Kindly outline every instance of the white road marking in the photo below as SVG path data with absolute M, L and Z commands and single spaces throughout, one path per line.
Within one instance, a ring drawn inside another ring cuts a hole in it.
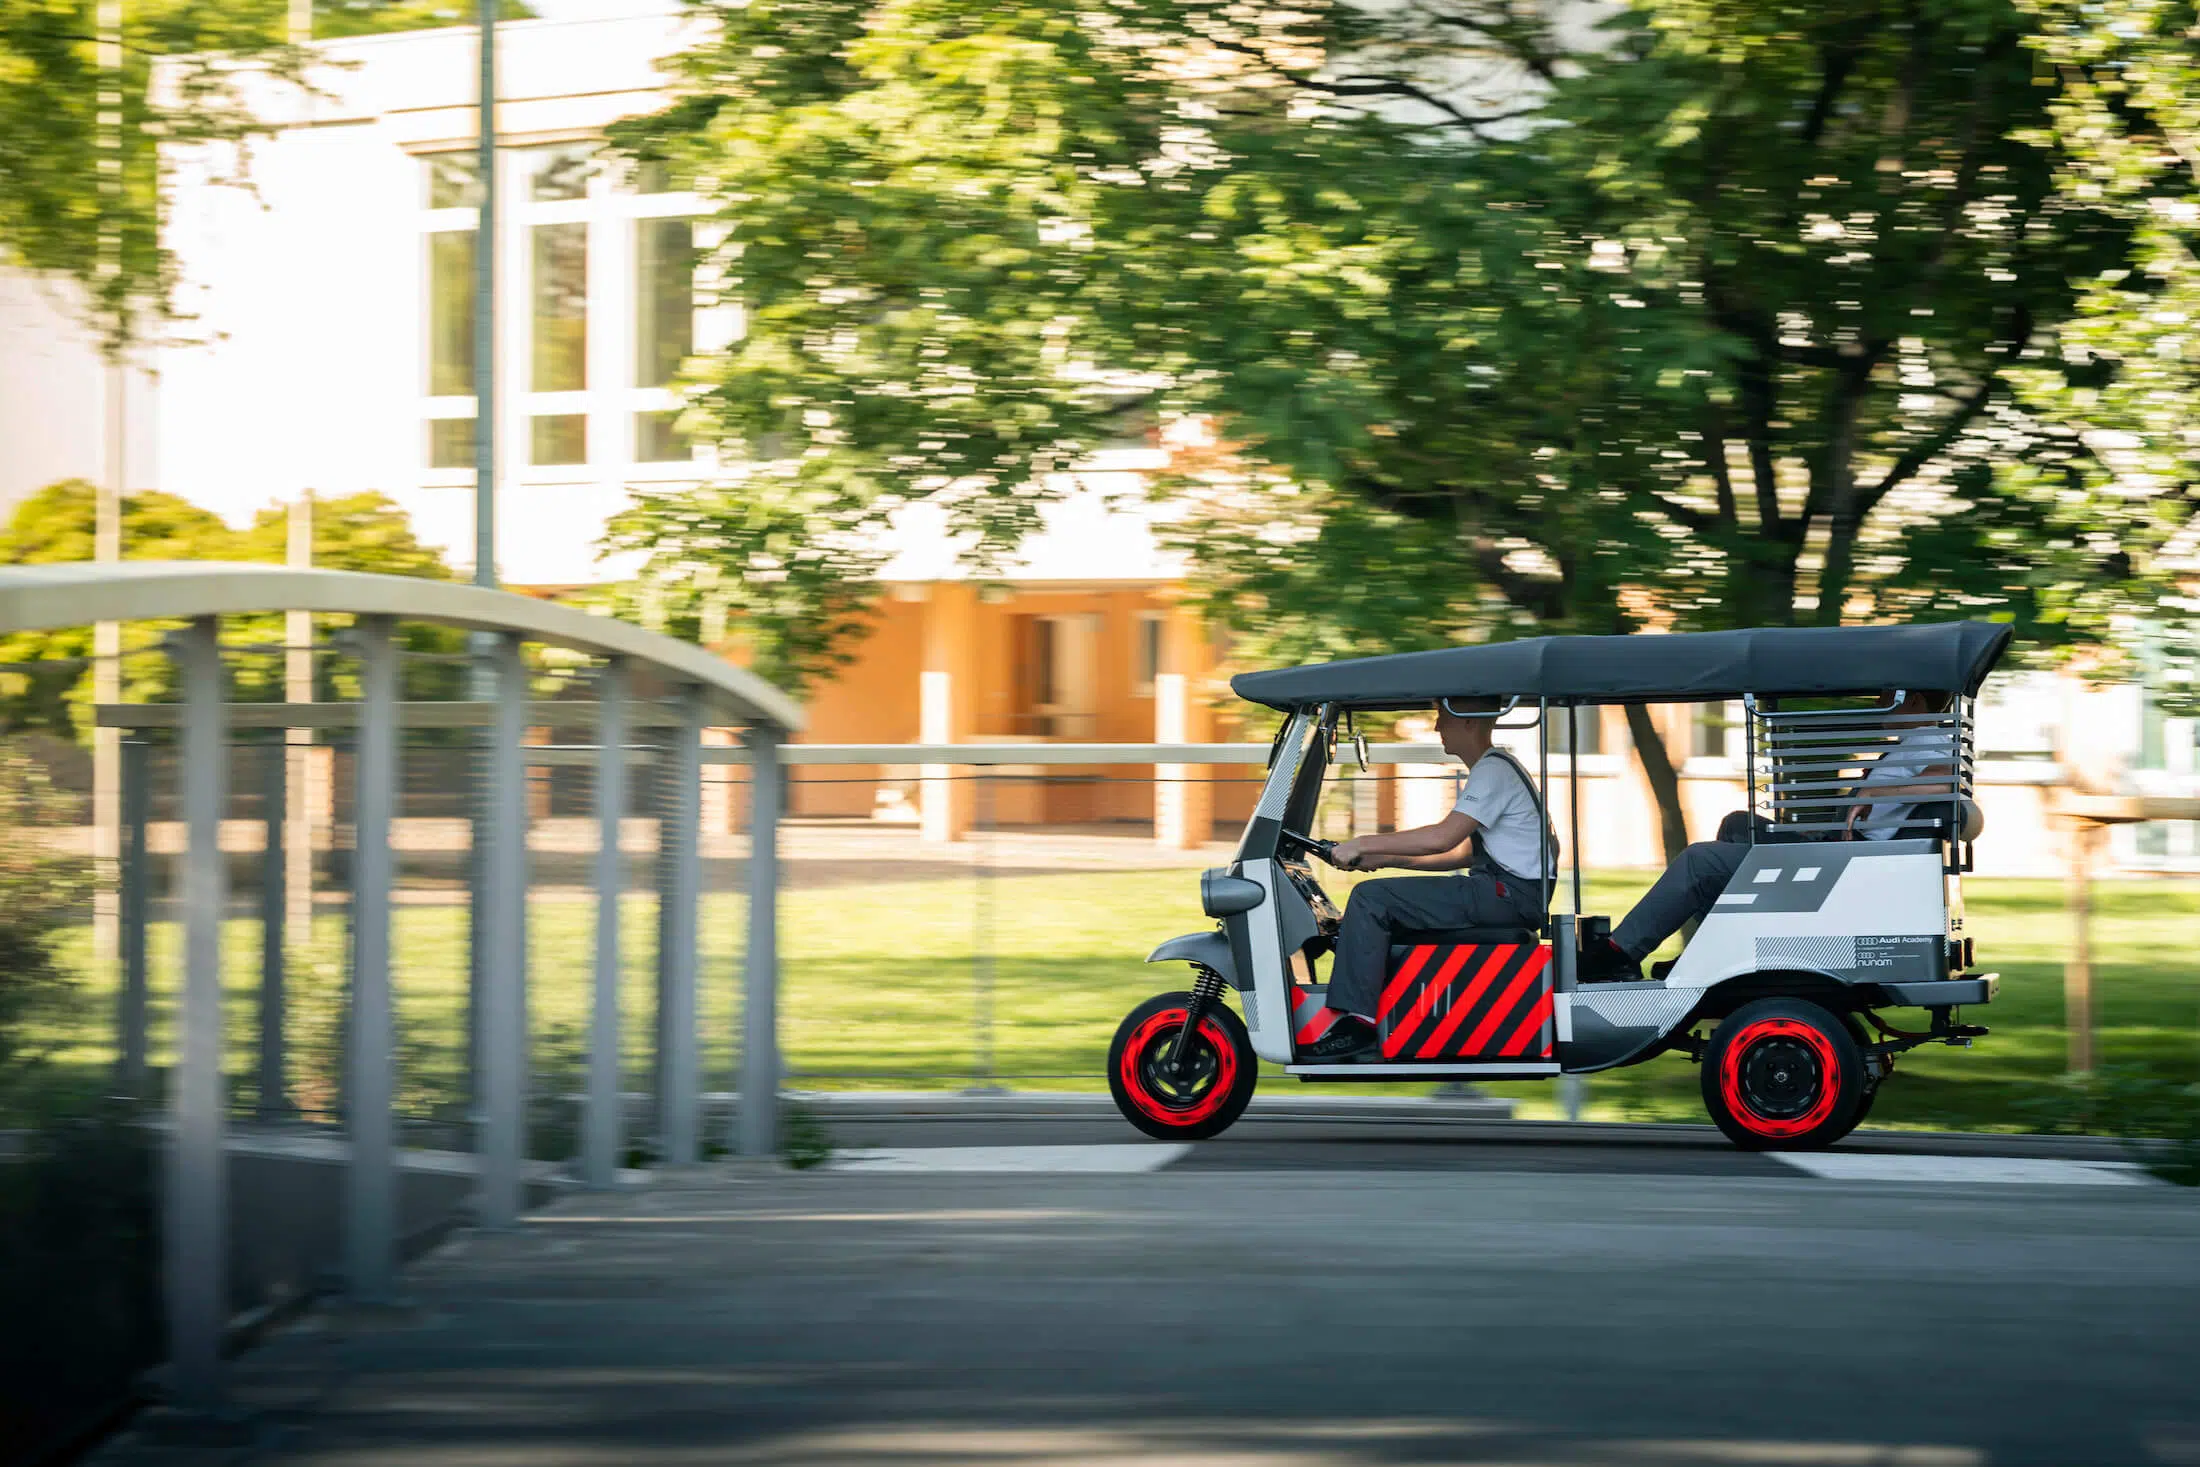
M 1757 899 L 1756 894 L 1736 894 L 1731 892 L 1722 894 L 1716 898 L 1716 905 L 1753 905 Z
M 1949 1156 L 1839 1152 L 1772 1152 L 1773 1157 L 1808 1174 L 1828 1180 L 1844 1181 L 2111 1186 L 2146 1186 L 2155 1180 L 2133 1163 L 2040 1158 Z
M 1799 882 L 1808 882 L 1817 878 L 1821 868 L 1815 867 L 1804 867 L 1797 870 L 1795 874 L 1795 880 Z
M 831 1170 L 878 1173 L 1142 1173 L 1160 1170 L 1190 1152 L 1189 1144 L 1119 1144 L 880 1148 L 839 1153 L 827 1164 Z
M 1767 868 L 1758 872 L 1753 878 L 1755 882 L 1760 883 L 1776 882 L 1784 873 L 1784 868 Z

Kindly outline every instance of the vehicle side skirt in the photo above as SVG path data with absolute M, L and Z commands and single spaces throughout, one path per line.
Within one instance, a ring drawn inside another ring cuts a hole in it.
M 1665 1028 L 1620 1029 L 1606 1023 L 1600 1035 L 1595 1010 L 1575 1004 L 1571 1015 L 1574 1038 L 1559 1045 L 1565 1073 L 1584 1074 L 1642 1063 L 1668 1051 L 1694 1052 L 1700 1045 L 1691 1032 L 1699 1023 L 1724 1018 L 1744 1005 L 1762 998 L 1789 997 L 1816 1003 L 1837 1014 L 1859 1014 L 1882 1006 L 1921 1006 L 1943 1019 L 1957 1005 L 1987 1002 L 1998 986 L 1998 975 L 1916 984 L 1856 984 L 1825 973 L 1790 970 L 1758 972 L 1731 978 L 1705 990 L 1678 1021 Z M 1629 983 L 1624 988 L 1645 993 L 1650 985 Z M 1947 1030 L 1949 1025 L 1936 1019 L 1936 1030 Z M 1961 1030 L 1965 1033 L 1983 1034 L 1985 1030 Z

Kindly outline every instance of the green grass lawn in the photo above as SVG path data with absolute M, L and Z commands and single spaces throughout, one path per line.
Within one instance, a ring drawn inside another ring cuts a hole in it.
M 783 1041 L 797 1084 L 815 1088 L 965 1086 L 980 1074 L 980 984 L 990 986 L 992 1072 L 1003 1084 L 1036 1088 L 1097 1088 L 1107 1044 L 1120 1015 L 1149 993 L 1183 986 L 1185 969 L 1146 967 L 1142 955 L 1163 939 L 1202 928 L 1194 872 L 1174 870 L 995 877 L 910 881 L 787 891 L 782 905 Z M 2057 883 L 1972 880 L 1965 894 L 1983 965 L 2004 975 L 2001 999 L 1966 1016 L 1994 1030 L 1971 1051 L 1932 1046 L 1907 1055 L 1873 1114 L 1873 1124 L 2021 1130 L 2034 1122 L 2021 1105 L 2064 1069 L 2062 966 L 2069 928 Z M 2096 891 L 2095 937 L 2101 1061 L 2141 1066 L 2166 1079 L 2200 1080 L 2200 882 L 2103 882 Z M 466 916 L 450 906 L 401 906 L 396 933 L 404 1105 L 417 1114 L 451 1110 L 462 1073 Z M 537 898 L 531 916 L 531 997 L 537 1073 L 545 1089 L 571 1088 L 584 1038 L 594 910 L 590 902 Z M 295 982 L 296 1083 L 308 1100 L 328 1094 L 340 1024 L 340 919 L 324 915 Z M 713 893 L 704 903 L 705 1071 L 714 1088 L 732 1079 L 745 905 L 737 894 Z M 1685 1058 L 1670 1056 L 1590 1080 L 1590 1113 L 1603 1117 L 1701 1119 L 1696 1070 Z M 625 906 L 625 1051 L 632 1064 L 631 1089 L 645 1085 L 653 995 L 654 901 L 635 897 Z M 256 922 L 232 921 L 226 931 L 232 1072 L 250 1073 L 259 933 Z M 82 1075 L 106 1065 L 111 992 L 89 981 L 58 1058 Z M 152 933 L 156 1064 L 166 1052 L 166 999 L 178 970 L 177 929 L 163 925 Z M 1621 914 L 1650 876 L 1628 872 L 1591 881 L 1587 909 Z M 1525 1115 L 1555 1114 L 1553 1086 L 1524 1083 L 1491 1087 L 1518 1099 Z M 72 933 L 70 956 L 83 965 L 87 942 Z

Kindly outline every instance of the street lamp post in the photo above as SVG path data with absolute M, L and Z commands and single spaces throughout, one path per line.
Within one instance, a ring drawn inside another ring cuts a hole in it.
M 478 177 L 479 192 L 475 267 L 474 350 L 476 507 L 475 584 L 493 588 L 496 584 L 496 467 L 495 360 L 496 157 L 494 37 L 497 0 L 479 0 Z

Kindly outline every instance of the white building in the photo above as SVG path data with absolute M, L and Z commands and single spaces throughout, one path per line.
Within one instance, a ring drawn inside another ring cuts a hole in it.
M 276 498 L 377 488 L 406 506 L 422 536 L 463 564 L 473 561 L 474 334 L 477 35 L 464 26 L 324 43 L 313 96 L 282 85 L 255 87 L 257 109 L 277 130 L 251 152 L 251 190 L 207 184 L 208 158 L 181 161 L 171 236 L 186 286 L 180 301 L 200 342 L 161 350 L 157 442 L 161 486 L 236 520 Z M 499 28 L 498 335 L 499 560 L 506 581 L 543 586 L 600 580 L 594 542 L 633 482 L 690 477 L 695 464 L 672 428 L 670 380 L 683 356 L 724 343 L 737 323 L 693 306 L 696 199 L 599 155 L 605 124 L 663 106 L 659 63 L 684 47 L 681 7 L 662 2 L 588 8 Z

